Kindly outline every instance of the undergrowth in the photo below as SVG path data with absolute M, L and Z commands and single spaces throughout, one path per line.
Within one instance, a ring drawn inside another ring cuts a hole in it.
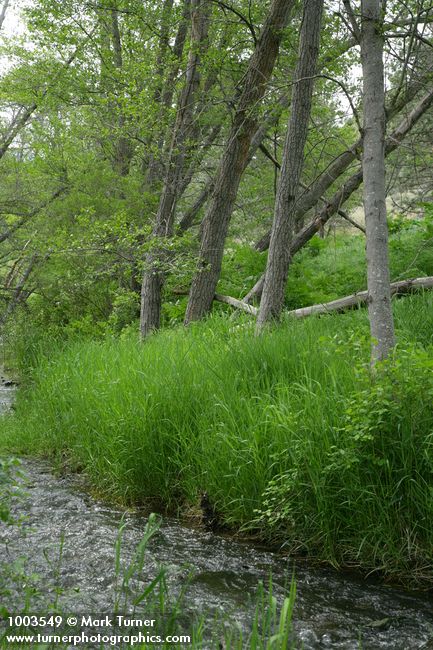
M 15 415 L 1 420 L 0 447 L 13 453 L 45 455 L 88 474 L 98 492 L 126 503 L 149 503 L 172 511 L 197 502 L 205 490 L 221 524 L 250 531 L 288 549 L 338 565 L 356 566 L 420 583 L 430 581 L 433 543 L 433 298 L 428 293 L 394 302 L 399 345 L 393 360 L 380 368 L 373 380 L 368 367 L 369 348 L 367 315 L 364 310 L 302 321 L 291 320 L 260 338 L 253 337 L 253 325 L 248 319 L 216 317 L 187 329 L 165 330 L 140 346 L 134 333 L 101 341 L 83 340 L 61 344 L 58 354 L 40 355 L 33 374 L 33 382 L 18 395 Z
M 367 288 L 365 248 L 365 236 L 361 233 L 348 235 L 339 230 L 324 239 L 315 237 L 301 250 L 297 253 L 292 262 L 286 287 L 286 308 L 291 309 L 334 300 Z M 424 218 L 419 220 L 397 219 L 390 220 L 390 232 L 389 249 L 391 281 L 433 275 L 433 211 L 428 209 Z M 265 269 L 267 253 L 258 253 L 248 244 L 231 243 L 225 253 L 221 278 L 217 292 L 240 298 L 248 293 Z

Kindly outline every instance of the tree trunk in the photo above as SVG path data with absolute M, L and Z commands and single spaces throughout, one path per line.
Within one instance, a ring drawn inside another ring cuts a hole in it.
M 179 72 L 191 18 L 191 0 L 183 0 L 182 13 L 172 49 L 173 61 L 164 83 L 162 77 L 155 92 L 155 98 L 160 104 L 158 116 L 159 132 L 157 137 L 148 136 L 147 148 L 154 149 L 147 160 L 143 160 L 143 170 L 145 174 L 146 186 L 151 188 L 163 180 L 165 169 L 163 159 L 163 151 L 166 140 L 165 136 L 166 132 L 165 123 L 166 114 L 171 108 L 176 85 L 176 79 Z M 161 35 L 157 65 L 157 73 L 163 75 L 164 40 L 167 33 L 167 22 L 170 14 L 169 7 L 164 7 L 162 16 Z
M 262 147 L 263 141 L 267 135 L 271 127 L 275 127 L 279 120 L 283 111 L 289 107 L 290 103 L 290 97 L 289 93 L 284 92 L 280 97 L 272 108 L 268 111 L 260 122 L 251 142 L 250 149 L 246 166 L 248 166 L 256 154 L 258 149 Z M 182 233 L 189 229 L 195 222 L 197 215 L 208 199 L 215 186 L 215 178 L 211 177 L 208 181 L 199 196 L 191 207 L 187 211 L 180 221 L 178 227 L 179 233 Z M 352 39 L 342 43 L 336 56 L 340 56 L 352 48 L 355 43 Z M 270 232 L 265 235 L 266 239 L 266 243 L 263 250 L 268 249 L 270 237 Z M 330 57 L 326 56 L 323 63 L 329 62 Z
M 211 308 L 220 272 L 225 240 L 240 181 L 246 166 L 252 138 L 257 128 L 256 108 L 261 102 L 274 66 L 283 34 L 283 30 L 287 23 L 290 10 L 295 3 L 291 0 L 273 0 L 268 16 L 248 65 L 233 122 L 216 176 L 215 186 L 210 203 L 202 225 L 199 267 L 192 284 L 185 320 L 185 324 L 203 317 Z
M 270 127 L 277 123 L 284 109 L 288 107 L 290 102 L 288 94 L 283 93 L 273 109 L 266 114 L 263 120 L 252 138 L 246 166 L 248 166 L 254 157 L 266 136 Z M 195 222 L 197 215 L 208 199 L 215 187 L 215 177 L 210 177 L 202 191 L 194 203 L 183 216 L 178 225 L 178 232 L 182 233 L 188 230 Z
M 99 37 L 101 41 L 100 52 L 100 74 L 101 90 L 107 100 L 108 118 L 111 127 L 108 139 L 110 146 L 110 163 L 113 171 L 123 178 L 129 174 L 130 165 L 133 154 L 133 149 L 130 138 L 125 137 L 126 119 L 121 101 L 112 98 L 118 95 L 122 97 L 122 86 L 120 82 L 123 65 L 123 54 L 122 41 L 119 24 L 119 10 L 115 1 L 112 6 L 100 5 L 97 10 Z
M 8 7 L 10 0 L 4 0 L 3 4 L 0 11 L 0 30 L 2 29 Z
M 314 79 L 319 52 L 321 19 L 323 7 L 323 0 L 304 0 L 303 18 L 301 28 L 298 59 L 295 72 L 295 81 L 292 98 L 292 105 L 283 153 L 283 159 L 275 206 L 275 211 L 262 299 L 257 322 L 257 334 L 261 331 L 266 322 L 280 317 L 284 302 L 284 294 L 290 260 L 290 243 L 294 234 L 296 212 L 295 207 L 304 161 L 304 152 L 311 110 Z
M 25 288 L 26 283 L 28 280 L 37 262 L 37 255 L 33 255 L 30 260 L 28 265 L 24 272 L 9 301 L 5 311 L 0 318 L 0 325 L 4 324 L 15 310 L 19 303 Z
M 395 344 L 393 316 L 392 312 L 388 254 L 388 232 L 386 208 L 385 165 L 385 127 L 383 43 L 380 0 L 362 0 L 361 7 L 362 16 L 361 55 L 363 74 L 363 110 L 364 114 L 363 129 L 363 194 L 366 228 L 368 307 L 372 345 L 372 364 L 387 357 Z
M 124 177 L 128 176 L 133 155 L 133 150 L 130 139 L 126 137 L 124 133 L 126 124 L 126 119 L 122 109 L 118 106 L 115 110 L 118 114 L 114 127 L 118 134 L 115 139 L 113 147 L 114 148 L 113 157 L 113 168 L 120 176 Z M 111 11 L 111 38 L 113 50 L 113 62 L 115 67 L 118 71 L 122 71 L 123 65 L 122 44 L 119 26 L 119 21 L 118 10 L 113 8 Z
M 179 103 L 170 150 L 168 165 L 153 232 L 154 237 L 163 238 L 173 236 L 174 216 L 187 155 L 188 141 L 192 126 L 196 97 L 200 84 L 200 76 L 199 67 L 204 48 L 207 41 L 211 3 L 200 0 L 191 0 L 191 46 L 187 64 L 185 84 L 182 91 Z M 162 296 L 162 290 L 164 282 L 164 262 L 167 255 L 163 247 L 150 252 L 146 258 L 146 266 L 143 277 L 141 300 L 140 331 L 142 339 L 159 328 Z

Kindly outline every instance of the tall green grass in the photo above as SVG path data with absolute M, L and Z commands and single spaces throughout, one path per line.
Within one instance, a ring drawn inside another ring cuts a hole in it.
M 149 503 L 173 510 L 198 501 L 205 490 L 223 524 L 246 528 L 293 549 L 335 564 L 355 565 L 421 581 L 431 579 L 428 569 L 433 559 L 433 298 L 428 293 L 394 303 L 400 345 L 393 363 L 381 368 L 372 382 L 368 367 L 369 345 L 366 311 L 289 322 L 257 339 L 251 321 L 216 318 L 189 328 L 162 332 L 140 346 L 134 337 L 71 343 L 54 357 L 43 358 L 36 370 L 33 385 L 18 395 L 16 415 L 1 422 L 0 447 L 15 453 L 43 454 L 86 471 L 99 493 L 129 503 Z

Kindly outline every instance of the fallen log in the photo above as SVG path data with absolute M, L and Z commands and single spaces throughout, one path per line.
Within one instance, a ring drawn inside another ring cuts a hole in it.
M 233 307 L 244 311 L 252 315 L 257 316 L 258 309 L 241 300 L 236 299 L 232 297 L 219 294 L 215 294 L 214 300 L 227 304 Z
M 301 308 L 287 312 L 284 314 L 298 318 L 303 318 L 315 314 L 324 314 L 334 312 L 341 312 L 356 307 L 362 306 L 368 302 L 368 291 L 361 291 L 327 303 L 316 304 L 308 307 Z M 433 289 L 433 276 L 428 277 L 409 279 L 391 283 L 391 296 L 399 296 L 422 289 Z M 227 296 L 216 294 L 214 299 L 218 301 L 244 311 L 257 317 L 258 309 L 243 301 Z

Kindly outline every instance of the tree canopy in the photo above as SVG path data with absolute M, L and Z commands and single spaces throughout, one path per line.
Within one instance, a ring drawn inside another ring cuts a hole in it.
M 0 155 L 0 314 L 4 321 L 21 305 L 48 323 L 123 327 L 139 318 L 141 292 L 141 331 L 144 336 L 172 318 L 189 322 L 205 315 L 212 306 L 226 250 L 241 243 L 261 252 L 268 248 L 276 198 L 283 223 L 290 216 L 291 236 L 279 245 L 290 252 L 290 259 L 330 222 L 363 226 L 349 211 L 361 202 L 363 139 L 362 77 L 359 38 L 362 5 L 325 1 L 315 64 L 303 55 L 302 33 L 308 2 L 221 0 L 85 0 L 37 0 L 21 6 L 22 37 L 8 38 L 7 24 L 18 4 L 4 1 L 0 15 L 3 40 L 2 51 Z M 432 9 L 428 0 L 388 2 L 381 23 L 385 68 L 385 89 L 387 192 L 398 213 L 429 198 L 431 183 L 431 105 L 433 101 Z M 244 296 L 246 303 L 260 296 L 264 278 L 252 277 Z M 302 157 L 302 166 L 289 182 L 285 175 Z M 305 113 L 305 83 L 310 87 L 311 105 Z M 285 147 L 293 159 L 284 171 Z M 320 12 L 320 2 L 311 2 L 313 12 Z M 284 298 L 284 277 L 279 302 Z

